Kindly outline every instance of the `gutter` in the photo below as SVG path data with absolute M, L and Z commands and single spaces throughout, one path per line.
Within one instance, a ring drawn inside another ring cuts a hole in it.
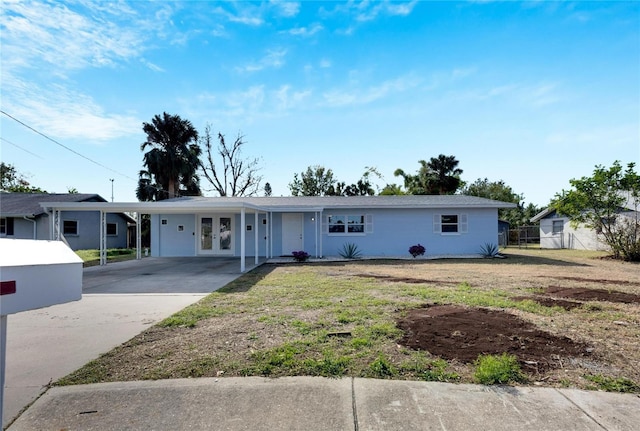
M 29 221 L 33 223 L 33 239 L 36 240 L 37 238 L 37 223 L 35 219 L 28 218 L 28 216 L 23 216 L 23 219 L 27 221 Z

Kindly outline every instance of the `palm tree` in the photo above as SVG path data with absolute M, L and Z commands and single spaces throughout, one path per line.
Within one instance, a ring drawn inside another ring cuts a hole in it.
M 184 195 L 200 195 L 199 178 L 196 173 L 199 165 L 201 150 L 197 143 L 198 133 L 190 121 L 183 119 L 177 115 L 171 115 L 164 112 L 162 116 L 158 115 L 154 116 L 151 123 L 143 123 L 143 130 L 147 135 L 147 139 L 141 146 L 141 151 L 151 148 L 143 155 L 143 163 L 147 170 L 141 181 L 147 183 L 138 185 L 148 186 L 153 184 L 160 189 L 155 194 L 141 193 L 147 197 L 151 196 L 158 200 Z
M 453 156 L 446 156 L 441 154 L 437 157 L 432 157 L 428 162 L 424 160 L 419 160 L 420 168 L 416 175 L 407 174 L 402 169 L 398 169 L 394 172 L 394 176 L 401 176 L 404 180 L 404 187 L 408 194 L 419 195 L 448 194 L 454 194 L 463 184 L 459 177 L 463 171 L 457 167 L 459 161 Z
M 420 161 L 424 168 L 425 164 L 429 171 L 429 183 L 432 194 L 454 194 L 461 185 L 461 181 L 459 177 L 464 171 L 458 168 L 459 161 L 453 156 L 447 156 L 441 154 L 436 158 L 432 157 L 429 162 Z

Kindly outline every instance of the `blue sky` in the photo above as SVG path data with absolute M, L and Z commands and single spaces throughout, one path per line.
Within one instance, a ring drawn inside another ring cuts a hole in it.
M 165 111 L 190 120 L 201 133 L 207 123 L 231 139 L 241 132 L 245 137 L 244 157 L 260 157 L 264 182 L 270 182 L 275 195 L 290 195 L 288 183 L 309 165 L 322 165 L 333 170 L 338 180 L 356 183 L 367 167 L 375 167 L 384 177 L 376 185 L 403 182 L 392 174 L 397 167 L 412 173 L 419 167 L 418 161 L 443 154 L 456 156 L 466 182 L 482 178 L 505 181 L 529 203 L 544 205 L 558 192 L 569 187 L 569 179 L 591 174 L 596 164 L 640 162 L 640 2 L 491 2 L 389 2 L 381 1 L 319 2 L 184 2 L 2 1 L 1 24 L 2 110 L 49 137 L 103 166 L 97 165 L 53 143 L 1 114 L 1 160 L 14 165 L 32 184 L 53 192 L 65 192 L 70 187 L 110 199 L 112 177 L 115 201 L 135 201 L 136 174 L 142 167 L 142 123 Z

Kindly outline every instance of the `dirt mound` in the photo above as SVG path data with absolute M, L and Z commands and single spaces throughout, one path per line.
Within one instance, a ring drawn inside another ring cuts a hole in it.
M 467 308 L 450 305 L 435 305 L 422 308 L 408 310 L 406 316 L 398 321 L 398 327 L 406 333 L 399 343 L 413 349 L 426 351 L 448 360 L 458 360 L 465 363 L 471 363 L 481 354 L 497 354 L 508 353 L 516 355 L 525 369 L 544 371 L 548 369 L 561 367 L 561 359 L 588 355 L 587 346 L 565 337 L 559 337 L 537 329 L 534 325 L 506 312 L 477 308 Z
M 560 299 L 556 299 L 542 296 L 520 296 L 511 298 L 512 300 L 519 301 L 530 300 L 547 307 L 553 307 L 555 306 L 560 307 L 566 310 L 570 310 L 581 306 L 583 304 L 580 302 Z
M 544 290 L 544 294 L 559 298 L 565 298 L 586 301 L 606 301 L 630 304 L 631 303 L 640 303 L 640 295 L 631 294 L 622 292 L 602 289 L 572 288 L 568 288 L 556 286 L 550 286 Z

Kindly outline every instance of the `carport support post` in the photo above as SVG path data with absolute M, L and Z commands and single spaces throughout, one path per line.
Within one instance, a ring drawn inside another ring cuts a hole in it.
M 106 265 L 107 261 L 107 257 L 106 248 L 107 247 L 106 240 L 106 215 L 104 211 L 100 211 L 100 265 Z
M 259 215 L 257 210 L 255 211 L 254 224 L 254 233 L 255 253 L 254 264 L 257 266 L 259 262 L 259 237 L 258 233 L 259 227 Z
M 138 211 L 136 214 L 136 259 L 139 260 L 141 259 L 141 213 Z
M 6 358 L 6 350 L 7 328 L 7 315 L 0 315 L 0 428 L 2 427 L 3 421 L 4 395 L 5 380 Z
M 246 234 L 245 230 L 246 216 L 245 212 L 246 212 L 244 207 L 242 206 L 240 216 L 240 231 L 241 235 L 240 242 L 240 269 L 241 273 L 244 273 L 246 269 L 245 260 L 245 246 Z

